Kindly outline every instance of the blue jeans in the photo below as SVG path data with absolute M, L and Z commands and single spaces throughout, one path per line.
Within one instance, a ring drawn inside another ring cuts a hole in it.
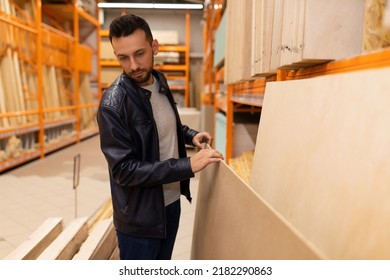
M 121 232 L 117 231 L 118 245 L 120 252 L 120 260 L 170 260 L 171 258 L 176 236 L 178 230 L 181 210 L 180 200 L 178 200 L 166 207 L 166 218 L 167 226 L 166 224 L 167 233 L 166 238 L 147 238 L 127 235 Z

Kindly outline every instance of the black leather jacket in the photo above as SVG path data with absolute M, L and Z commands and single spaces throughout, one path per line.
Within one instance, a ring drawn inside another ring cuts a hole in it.
M 98 111 L 97 117 L 100 133 L 101 148 L 108 163 L 113 207 L 113 214 L 114 224 L 117 230 L 126 234 L 146 237 L 161 238 L 166 236 L 165 221 L 165 211 L 162 184 L 178 181 L 181 181 L 181 192 L 190 202 L 189 178 L 194 177 L 186 151 L 185 144 L 193 145 L 191 140 L 198 132 L 186 126 L 181 124 L 176 105 L 167 83 L 166 79 L 162 73 L 153 70 L 153 76 L 159 80 L 161 94 L 166 94 L 173 109 L 176 117 L 176 124 L 177 129 L 179 150 L 179 159 L 159 160 L 159 147 L 157 130 L 152 111 L 150 100 L 151 93 L 132 82 L 125 74 L 121 74 L 117 79 L 103 94 Z

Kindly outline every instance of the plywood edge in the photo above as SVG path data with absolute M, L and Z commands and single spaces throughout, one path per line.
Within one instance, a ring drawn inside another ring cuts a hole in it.
M 117 245 L 116 236 L 116 232 L 113 225 L 112 219 L 106 219 L 98 222 L 95 227 L 86 240 L 82 245 L 79 252 L 73 257 L 73 260 L 104 260 L 109 259 L 115 249 Z
M 8 260 L 32 260 L 37 258 L 55 239 L 59 236 L 63 229 L 63 219 L 59 217 L 47 218 L 23 243 L 22 243 L 14 250 L 3 259 Z
M 72 259 L 75 254 L 80 250 L 81 244 L 85 241 L 88 236 L 88 223 L 87 225 L 88 217 L 81 217 L 73 220 L 56 239 L 50 246 L 46 248 L 44 252 L 36 259 L 41 260 L 67 260 Z

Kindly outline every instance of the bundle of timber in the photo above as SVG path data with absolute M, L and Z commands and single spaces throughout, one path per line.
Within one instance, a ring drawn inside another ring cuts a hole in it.
M 384 24 L 385 16 L 385 12 L 386 0 L 367 0 L 365 4 L 366 5 L 365 10 L 364 33 L 363 34 L 363 47 L 364 51 L 371 51 L 383 48 L 390 46 L 390 28 Z M 390 2 L 386 4 L 389 6 Z
M 8 138 L 0 140 L 0 161 L 4 161 L 17 158 L 37 149 L 37 145 L 36 140 L 34 134 L 27 134 L 18 136 L 14 135 Z
M 65 228 L 61 217 L 55 217 L 49 218 L 43 222 L 41 226 L 34 231 L 27 239 L 3 259 L 10 260 L 102 260 L 117 259 L 119 258 L 117 246 L 116 233 L 112 221 L 112 217 L 111 200 L 108 200 L 96 214 L 90 218 L 85 217 L 75 218 Z
M 5 154 L 6 158 L 14 158 L 18 157 L 22 154 L 23 150 L 21 143 L 21 140 L 15 136 L 11 136 L 8 140 L 5 151 Z
M 249 151 L 245 152 L 240 156 L 230 159 L 229 163 L 229 167 L 246 183 L 249 184 L 250 176 L 252 168 L 252 166 L 254 151 Z
M 96 16 L 96 10 L 97 4 L 95 0 L 79 0 L 78 3 L 79 6 L 81 7 L 86 11 L 91 14 L 91 15 Z
M 22 27 L 23 23 L 16 25 L 8 24 L 7 20 L 0 21 L 1 39 L 0 37 L 0 112 L 3 116 L 0 119 L 0 124 L 2 128 L 7 128 L 26 125 L 26 124 L 37 121 L 37 116 L 35 112 L 29 115 L 21 114 L 16 115 L 12 113 L 29 111 L 33 112 L 38 109 L 37 94 L 37 74 L 35 56 L 36 58 L 36 47 L 37 35 L 29 30 Z M 27 22 L 31 22 L 35 16 L 33 1 L 16 1 L 0 0 L 1 18 L 13 18 L 18 17 Z
M 80 76 L 80 104 L 82 108 L 81 107 L 80 114 L 80 126 L 81 130 L 96 127 L 95 114 L 95 110 L 90 106 L 89 105 L 93 104 L 93 96 L 91 91 L 90 82 L 90 78 L 88 73 L 81 73 Z
M 8 2 L 14 6 L 13 15 L 14 15 L 26 21 L 33 22 L 35 19 L 36 14 L 36 10 L 35 1 L 33 0 L 25 1 L 27 0 L 13 0 L 11 1 L 7 0 L 3 0 L 3 2 Z

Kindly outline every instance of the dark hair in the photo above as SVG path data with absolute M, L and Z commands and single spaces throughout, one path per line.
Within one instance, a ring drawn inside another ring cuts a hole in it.
M 127 14 L 119 17 L 113 20 L 110 25 L 109 32 L 109 38 L 111 43 L 113 36 L 117 38 L 124 37 L 131 35 L 135 30 L 140 29 L 144 31 L 147 39 L 151 45 L 153 41 L 153 36 L 151 32 L 150 28 L 147 22 L 142 18 L 138 16 L 131 14 Z

